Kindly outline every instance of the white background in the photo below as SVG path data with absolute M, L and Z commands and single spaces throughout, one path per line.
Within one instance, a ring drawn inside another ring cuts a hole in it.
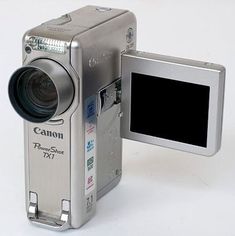
M 151 52 L 218 63 L 226 66 L 227 71 L 222 150 L 215 157 L 208 158 L 140 143 L 124 140 L 123 163 L 123 177 L 121 182 L 114 190 L 98 201 L 96 216 L 80 229 L 66 231 L 65 235 L 119 235 L 200 236 L 226 236 L 235 235 L 235 64 L 235 0 L 221 0 L 171 0 L 130 0 L 106 1 L 44 0 L 36 1 L 16 0 L 0 0 L 0 128 L 1 132 L 0 137 L 0 235 L 53 235 L 57 233 L 34 227 L 28 223 L 25 212 L 24 200 L 23 132 L 21 118 L 15 113 L 9 103 L 7 92 L 7 86 L 9 78 L 12 72 L 21 65 L 21 37 L 26 30 L 52 18 L 57 17 L 88 4 L 130 9 L 136 14 L 138 22 L 138 49 Z

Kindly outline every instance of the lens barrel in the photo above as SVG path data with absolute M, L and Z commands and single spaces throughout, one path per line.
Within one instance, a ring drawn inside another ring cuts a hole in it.
M 54 61 L 47 59 L 40 59 L 33 62 L 29 65 L 22 67 L 15 71 L 10 80 L 9 85 L 9 97 L 12 104 L 17 113 L 22 117 L 27 120 L 31 122 L 40 123 L 47 121 L 56 116 L 61 114 L 66 111 L 72 102 L 74 94 L 74 88 L 73 83 L 71 78 L 65 69 L 59 64 Z

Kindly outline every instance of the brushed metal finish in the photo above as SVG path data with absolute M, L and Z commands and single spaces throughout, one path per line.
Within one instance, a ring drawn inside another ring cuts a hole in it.
M 43 124 L 28 123 L 28 134 L 29 140 L 28 144 L 29 162 L 29 181 L 30 191 L 37 193 L 38 197 L 39 213 L 43 215 L 44 213 L 51 217 L 55 216 L 58 218 L 61 213 L 61 202 L 63 199 L 70 200 L 70 124 L 69 120 L 65 120 L 65 124 L 51 127 L 51 126 L 47 124 Z M 52 130 L 53 132 L 62 133 L 63 135 L 63 139 L 54 138 L 39 134 L 34 133 L 35 128 L 42 130 Z M 47 151 L 47 149 L 51 149 L 53 147 L 61 153 L 55 153 L 52 151 Z M 45 153 L 54 154 L 54 156 L 49 156 Z
M 190 152 L 207 156 L 210 156 L 214 154 L 219 150 L 221 143 L 223 108 L 224 92 L 225 74 L 225 69 L 223 66 L 210 63 L 194 61 L 192 60 L 177 58 L 154 54 L 135 51 L 131 51 L 123 55 L 122 62 L 123 75 L 122 82 L 122 108 L 123 116 L 121 122 L 121 133 L 122 137 L 139 141 L 171 148 Z M 134 72 L 159 77 L 192 83 L 210 86 L 209 112 L 207 148 L 197 146 L 160 138 L 141 134 L 130 131 L 131 81 L 131 72 Z
M 23 66 L 33 65 L 37 61 L 45 62 L 49 59 L 63 66 L 72 81 L 74 88 L 73 101 L 65 112 L 44 123 L 36 124 L 24 121 L 25 162 L 26 202 L 26 211 L 31 205 L 30 192 L 37 193 L 37 215 L 33 218 L 29 216 L 30 221 L 37 225 L 59 231 L 69 228 L 78 228 L 91 218 L 95 212 L 97 198 L 101 197 L 117 185 L 121 177 L 122 144 L 120 134 L 120 104 L 116 105 L 104 112 L 97 119 L 95 124 L 96 155 L 97 171 L 94 190 L 86 194 L 85 189 L 86 147 L 85 138 L 86 116 L 85 111 L 87 99 L 92 96 L 97 97 L 100 90 L 121 77 L 121 54 L 125 51 L 136 48 L 136 20 L 134 14 L 125 10 L 113 9 L 106 11 L 99 11 L 96 6 L 88 6 L 54 20 L 49 21 L 26 32 L 23 38 Z M 27 50 L 33 37 L 39 37 L 48 42 L 56 41 L 57 45 L 63 44 L 67 46 L 62 53 L 51 52 L 47 50 Z M 42 150 L 35 149 L 35 143 L 39 143 L 44 148 L 56 147 L 59 151 L 63 151 L 64 155 L 58 155 L 52 159 L 42 157 Z M 70 201 L 70 212 L 68 221 L 56 227 L 54 223 L 59 221 L 63 214 L 61 200 Z M 34 133 L 35 127 L 45 130 L 63 134 L 63 140 Z M 127 35 L 130 29 L 134 36 L 127 40 Z
M 107 20 L 101 24 L 75 36 L 71 44 L 71 64 L 76 72 L 82 80 L 80 93 L 81 95 L 80 100 L 83 101 L 83 105 L 79 106 L 80 112 L 73 114 L 71 124 L 75 126 L 77 120 L 85 121 L 84 107 L 84 103 L 87 98 L 95 94 L 98 96 L 98 91 L 112 83 L 117 79 L 121 77 L 121 56 L 122 52 L 136 47 L 136 20 L 134 14 L 123 10 L 122 15 L 119 10 L 116 17 L 112 17 L 109 21 Z M 96 136 L 97 140 L 97 191 L 90 193 L 96 198 L 100 198 L 119 183 L 117 176 L 112 174 L 117 169 L 121 169 L 121 138 L 118 132 L 113 133 L 113 139 L 117 139 L 120 146 L 116 145 L 105 145 L 104 149 L 102 140 L 106 140 L 110 143 L 110 135 L 105 124 L 98 115 L 97 120 L 97 132 Z M 86 213 L 86 203 L 87 199 L 84 193 L 84 174 L 76 170 L 81 166 L 84 166 L 84 125 L 83 121 L 77 128 L 71 126 L 72 137 L 71 144 L 72 148 L 71 163 L 72 172 L 71 179 L 71 186 L 75 186 L 71 188 L 71 215 L 72 213 L 71 224 L 74 227 L 78 227 L 92 216 L 95 211 L 95 206 L 91 212 Z M 115 110 L 120 108 L 117 106 L 114 111 L 104 112 L 102 118 L 112 121 L 115 128 L 120 129 L 120 118 Z M 135 35 L 132 41 L 128 43 L 125 38 L 129 28 L 133 28 Z M 115 161 L 113 165 L 107 165 L 105 160 L 113 158 L 112 152 L 116 153 L 116 155 L 120 160 Z M 107 14 L 104 12 L 100 12 L 96 10 L 96 14 Z M 81 157 L 77 159 L 77 153 L 81 153 Z M 85 216 L 85 220 L 81 222 L 81 216 Z M 80 140 L 79 144 L 76 140 Z M 79 201 L 76 199 L 82 199 Z
M 116 104 L 110 108 L 110 109 L 103 113 L 98 117 L 98 122 L 97 135 L 99 135 L 97 141 L 97 151 L 98 155 L 97 170 L 97 187 L 98 189 L 97 196 L 98 200 L 100 198 L 118 184 L 121 178 L 122 170 L 122 141 L 120 133 L 120 116 L 119 118 L 120 110 L 120 104 Z

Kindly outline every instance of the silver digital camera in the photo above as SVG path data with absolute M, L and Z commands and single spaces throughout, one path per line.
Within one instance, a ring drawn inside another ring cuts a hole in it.
M 24 118 L 26 200 L 27 216 L 32 223 L 51 229 L 60 230 L 79 227 L 89 220 L 95 213 L 96 201 L 118 184 L 122 173 L 122 138 L 126 138 L 203 155 L 210 156 L 219 150 L 221 141 L 225 70 L 223 66 L 210 63 L 194 61 L 136 51 L 136 19 L 134 14 L 126 10 L 87 6 L 56 19 L 51 20 L 26 32 L 23 38 L 23 66 L 14 72 L 9 83 L 9 94 L 10 100 L 17 113 Z

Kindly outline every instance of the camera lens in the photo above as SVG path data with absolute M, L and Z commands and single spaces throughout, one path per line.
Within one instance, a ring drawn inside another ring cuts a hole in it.
M 21 103 L 28 103 L 30 109 L 36 109 L 39 113 L 44 114 L 48 114 L 52 112 L 53 113 L 56 108 L 58 102 L 57 95 L 56 87 L 55 86 L 51 79 L 43 72 L 37 69 L 30 69 L 21 75 L 21 76 L 18 81 L 17 90 L 19 99 L 21 99 Z
M 21 110 L 21 114 L 25 118 L 28 120 L 37 122 L 38 121 L 42 121 L 50 119 L 54 114 L 57 108 L 58 102 L 58 97 L 56 88 L 53 82 L 48 75 L 39 69 L 35 68 L 27 68 L 20 72 L 15 78 L 10 92 L 14 101 Z
M 60 65 L 53 61 L 40 59 L 42 60 L 35 61 L 32 65 L 23 67 L 17 70 L 12 76 L 9 85 L 9 94 L 10 100 L 13 106 L 20 116 L 27 120 L 31 122 L 40 123 L 47 121 L 54 117 L 63 113 L 68 108 L 71 103 L 73 98 L 74 90 L 72 82 L 70 77 L 64 69 Z

